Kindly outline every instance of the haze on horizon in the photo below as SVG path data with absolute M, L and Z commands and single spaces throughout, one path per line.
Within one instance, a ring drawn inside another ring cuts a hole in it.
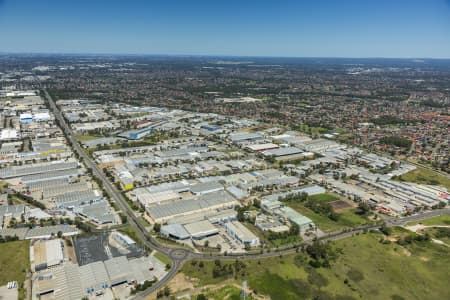
M 422 1 L 418 0 L 342 1 L 335 0 L 303 1 L 246 1 L 183 1 L 179 0 L 157 1 L 80 0 L 70 1 L 44 0 L 40 1 L 22 0 L 0 0 L 0 52 L 27 53 L 89 53 L 134 54 L 201 55 L 316 57 L 382 57 L 409 58 L 413 57 L 440 58 L 450 58 L 450 0 Z

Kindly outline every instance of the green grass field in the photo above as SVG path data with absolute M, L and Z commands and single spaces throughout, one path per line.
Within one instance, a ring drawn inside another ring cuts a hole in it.
M 236 286 L 228 285 L 216 290 L 206 290 L 202 292 L 207 298 L 207 299 L 214 300 L 220 300 L 224 299 L 233 300 L 242 300 L 241 295 L 241 289 L 237 288 Z M 249 300 L 255 299 L 249 295 L 247 295 L 246 299 Z M 196 299 L 198 298 L 193 298 Z
M 379 243 L 382 234 L 368 233 L 338 241 L 333 243 L 334 247 L 342 249 L 342 253 L 330 268 L 320 268 L 316 269 L 309 266 L 306 254 L 300 254 L 257 260 L 249 260 L 245 261 L 246 266 L 242 272 L 213 278 L 212 273 L 214 262 L 204 262 L 201 268 L 198 263 L 186 263 L 181 271 L 189 277 L 197 278 L 199 286 L 218 283 L 230 278 L 239 284 L 246 279 L 250 288 L 255 290 L 259 294 L 269 295 L 273 300 L 322 299 L 337 299 L 341 300 L 362 299 L 387 300 L 416 299 L 450 299 L 450 290 L 448 286 L 448 267 L 450 263 L 450 249 L 445 246 L 435 244 L 431 242 L 416 242 L 404 248 L 394 243 L 388 244 Z M 221 264 L 234 264 L 233 260 Z
M 166 265 L 171 265 L 171 261 L 170 260 L 167 256 L 160 252 L 156 252 L 154 256 L 159 260 Z
M 26 273 L 30 268 L 29 257 L 29 241 L 13 241 L 15 242 L 0 243 L 0 286 L 6 285 L 10 281 L 19 281 L 19 287 L 21 287 L 24 281 L 25 281 Z M 19 298 L 22 299 L 25 297 L 25 292 L 22 288 L 19 288 Z
M 308 196 L 308 199 L 316 201 L 325 202 L 330 202 L 335 201 L 340 199 L 340 197 L 338 195 L 330 193 L 322 193 L 324 194 L 319 194 Z
M 137 235 L 137 234 L 133 228 L 129 226 L 122 228 L 118 231 L 125 233 L 127 235 L 136 242 L 139 243 L 140 241 L 140 240 Z
M 450 225 L 450 215 L 440 215 L 442 216 L 438 216 L 423 220 L 424 221 L 416 222 L 411 222 L 406 225 L 410 225 L 408 226 L 415 225 L 421 223 L 421 224 L 429 226 L 434 225 Z
M 286 204 L 290 207 L 309 218 L 324 232 L 329 232 L 351 227 L 355 227 L 361 225 L 369 223 L 369 221 L 363 217 L 355 214 L 353 209 L 348 209 L 338 212 L 339 217 L 338 221 L 334 221 L 324 215 L 316 213 L 309 208 L 305 207 L 303 203 L 295 202 L 287 202 Z M 319 194 L 307 197 L 308 199 L 321 202 L 332 202 L 340 199 L 339 195 L 328 193 L 324 194 Z
M 448 191 L 450 191 L 450 179 L 430 170 L 420 167 L 415 170 L 411 171 L 396 178 L 396 180 L 400 181 L 404 181 L 432 185 L 439 185 L 447 188 Z

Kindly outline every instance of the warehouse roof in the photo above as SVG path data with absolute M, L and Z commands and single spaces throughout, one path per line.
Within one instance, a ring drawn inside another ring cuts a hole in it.
M 239 132 L 235 133 L 233 133 L 229 135 L 229 139 L 230 137 L 231 141 L 236 142 L 248 140 L 259 139 L 263 138 L 263 136 L 261 134 L 257 133 Z
M 210 221 L 206 220 L 195 222 L 184 225 L 185 228 L 188 233 L 194 238 L 199 238 L 211 235 L 217 233 L 218 233 L 218 229 L 212 225 Z
M 301 227 L 306 225 L 313 224 L 313 221 L 307 217 L 299 213 L 293 209 L 289 207 L 281 207 L 279 209 L 283 216 L 287 218 L 292 222 L 295 223 Z
M 233 205 L 236 201 L 232 196 L 222 191 L 207 194 L 202 196 L 197 199 L 182 200 L 171 203 L 164 204 L 147 207 L 147 210 L 152 217 L 156 219 L 170 217 L 188 213 L 193 213 L 199 210 L 207 209 L 211 207 L 223 205 Z
M 294 147 L 284 147 L 282 148 L 274 149 L 263 151 L 263 154 L 267 156 L 277 156 L 275 157 L 282 156 L 293 155 L 302 153 L 303 151 L 298 148 Z
M 60 179 L 72 177 L 75 177 L 79 175 L 78 170 L 79 169 L 66 169 L 68 170 L 55 171 L 39 174 L 38 174 L 23 176 L 22 179 L 23 182 L 28 185 L 31 183 L 43 181 L 47 181 L 56 179 Z
M 161 232 L 165 234 L 182 240 L 190 237 L 190 235 L 186 230 L 181 224 L 176 223 L 176 224 L 163 225 L 161 228 Z
M 111 285 L 116 285 L 122 283 L 127 282 L 131 276 L 130 274 L 130 270 L 128 267 L 128 261 L 126 257 L 127 256 L 120 256 L 104 261 L 104 264 L 108 273 L 110 279 Z
M 238 236 L 241 241 L 245 242 L 249 242 L 254 240 L 258 237 L 254 234 L 246 227 L 241 223 L 237 221 L 232 221 L 230 222 L 225 223 L 225 226 L 230 230 L 237 236 Z
M 63 207 L 78 206 L 83 204 L 87 204 L 91 202 L 100 200 L 102 198 L 98 191 L 96 190 L 85 190 L 83 191 L 79 191 L 69 192 L 64 194 L 58 195 L 55 198 L 55 202 L 57 207 Z
M 223 185 L 218 182 L 214 181 L 209 181 L 211 182 L 205 182 L 196 184 L 190 187 L 191 192 L 195 194 L 204 194 L 217 191 L 219 190 L 223 190 L 224 189 Z
M 18 177 L 26 175 L 38 174 L 53 171 L 63 170 L 70 169 L 74 169 L 78 167 L 78 162 L 59 162 L 57 163 L 44 163 L 37 165 L 30 166 L 10 167 L 0 169 L 0 178 L 7 178 Z
M 20 215 L 24 214 L 25 210 L 25 206 L 22 204 L 18 204 L 20 205 L 1 205 L 0 208 L 0 216 L 8 215 L 10 214 L 14 217 L 20 217 Z
M 75 207 L 74 211 L 87 218 L 99 224 L 116 223 L 115 217 L 113 212 L 107 201 L 103 200 L 89 205 L 85 205 L 80 207 Z

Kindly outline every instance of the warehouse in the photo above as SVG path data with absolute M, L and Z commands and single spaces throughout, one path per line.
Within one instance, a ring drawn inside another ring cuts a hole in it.
M 131 283 L 130 278 L 132 277 L 126 256 L 120 256 L 104 261 L 105 268 L 108 274 L 111 286 L 114 286 L 128 282 Z
M 151 192 L 146 188 L 145 187 L 143 188 L 139 188 L 134 190 L 132 193 L 134 195 L 141 205 L 145 206 L 150 205 L 156 203 L 162 203 L 168 201 L 181 200 L 181 198 L 180 194 L 174 191 L 171 191 Z
M 238 132 L 237 133 L 233 133 L 229 135 L 229 139 L 234 143 L 237 144 L 254 143 L 264 141 L 264 136 L 258 133 Z
M 260 243 L 259 238 L 241 223 L 237 221 L 232 221 L 224 224 L 225 227 L 228 233 L 242 243 L 253 247 L 258 246 Z
M 70 192 L 63 194 L 55 196 L 55 207 L 60 208 L 72 209 L 75 207 L 100 201 L 102 197 L 101 193 L 97 190 L 87 190 L 81 191 Z
M 223 191 L 224 189 L 223 185 L 219 183 L 214 181 L 209 181 L 211 182 L 205 182 L 196 184 L 190 187 L 191 192 L 196 195 L 203 195 L 215 192 Z
M 1 205 L 0 208 L 0 218 L 7 217 L 15 218 L 16 219 L 20 219 L 21 217 L 25 212 L 25 206 L 22 204 L 18 204 L 20 205 Z M 0 225 L 1 227 L 1 223 L 0 221 Z
M 58 235 L 59 231 L 63 237 L 76 235 L 79 234 L 79 230 L 74 226 L 66 225 L 53 225 L 55 226 L 37 227 L 28 230 L 26 234 L 25 239 L 48 239 L 54 237 Z
M 220 209 L 232 207 L 238 203 L 232 196 L 225 192 L 221 191 L 207 194 L 201 196 L 197 199 L 190 199 L 177 201 L 170 203 L 145 207 L 147 215 L 151 220 L 152 222 L 163 223 L 172 218 L 179 216 L 190 215 L 190 214 Z
M 280 147 L 276 144 L 270 143 L 265 143 L 263 144 L 255 144 L 247 145 L 246 148 L 247 149 L 258 152 L 263 151 L 277 149 Z
M 90 296 L 94 296 L 99 292 L 103 292 L 111 287 L 125 283 L 134 283 L 141 284 L 147 280 L 152 281 L 156 279 L 153 270 L 153 257 L 144 257 L 131 259 L 127 259 L 125 255 L 107 260 L 103 262 L 96 262 L 81 266 L 69 263 L 49 269 L 38 272 L 33 281 L 33 292 L 38 299 L 42 296 L 51 294 L 51 299 L 78 300 Z
M 74 212 L 83 217 L 89 220 L 101 225 L 108 224 L 115 224 L 116 220 L 115 216 L 111 208 L 106 200 L 102 200 L 94 203 L 76 207 L 74 208 Z
M 53 225 L 55 226 L 38 227 L 30 228 L 26 227 L 20 228 L 5 228 L 0 231 L 0 236 L 17 236 L 20 240 L 29 239 L 27 240 L 42 239 L 49 239 L 58 235 L 58 232 L 62 232 L 62 236 L 71 236 L 79 234 L 78 230 L 75 226 L 63 225 Z
M 44 270 L 44 269 L 58 265 L 62 263 L 64 259 L 62 243 L 62 240 L 58 239 L 52 240 L 39 240 L 34 243 L 30 248 L 30 258 L 31 266 L 32 270 L 37 271 Z
M 263 151 L 262 153 L 264 156 L 277 157 L 292 156 L 301 154 L 303 151 L 298 148 L 294 147 L 285 147 L 283 148 L 275 149 Z
M 111 234 L 111 237 L 120 244 L 125 247 L 136 245 L 136 242 L 128 236 L 119 232 L 115 231 L 114 230 Z
M 200 221 L 184 225 L 185 228 L 187 232 L 188 232 L 192 239 L 200 239 L 208 237 L 219 233 L 218 229 L 211 224 L 209 220 L 202 220 L 204 221 Z
M 0 141 L 10 141 L 17 140 L 19 137 L 18 133 L 16 129 L 6 128 L 4 129 L 2 129 L 0 133 Z
M 33 114 L 33 121 L 38 122 L 46 122 L 50 120 L 50 116 L 49 112 L 41 111 L 43 112 L 37 112 Z
M 300 228 L 301 231 L 305 231 L 313 227 L 314 225 L 313 221 L 307 217 L 299 213 L 293 209 L 289 207 L 283 207 L 285 206 L 278 208 L 275 212 L 275 214 L 277 214 L 287 219 L 291 222 L 297 224 Z
M 190 238 L 190 235 L 186 230 L 183 225 L 179 224 L 168 224 L 170 225 L 165 225 L 161 226 L 161 231 L 160 229 L 161 234 L 167 237 L 168 237 L 180 240 L 184 240 Z
M 78 168 L 78 162 L 52 162 L 48 163 L 35 164 L 31 166 L 8 167 L 0 170 L 0 178 L 6 179 L 7 178 L 21 177 L 21 176 L 37 174 L 70 169 L 74 169 Z
M 122 133 L 117 136 L 125 138 L 131 140 L 136 140 L 141 139 L 147 135 L 151 134 L 153 131 L 154 130 L 153 126 L 149 126 L 141 129 L 128 131 Z
M 269 195 L 262 197 L 262 201 L 264 202 L 271 201 L 276 201 L 280 199 L 289 195 L 294 195 L 298 194 L 305 193 L 309 196 L 314 195 L 326 193 L 326 189 L 317 185 L 311 185 L 307 186 L 304 186 L 300 188 L 289 190 L 285 192 L 277 193 Z
M 29 123 L 33 121 L 33 115 L 30 113 L 22 113 L 21 115 L 20 113 L 19 119 L 21 123 Z
M 78 169 L 69 169 L 67 170 L 55 171 L 39 174 L 38 174 L 23 176 L 22 179 L 23 184 L 28 185 L 39 182 L 60 179 L 70 180 L 71 178 L 75 178 L 79 176 L 79 172 Z

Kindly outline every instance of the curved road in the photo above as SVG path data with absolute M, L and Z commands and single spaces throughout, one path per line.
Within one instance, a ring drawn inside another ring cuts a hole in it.
M 75 138 L 72 131 L 66 122 L 58 108 L 51 97 L 45 89 L 44 91 L 45 95 L 54 114 L 66 136 L 72 145 L 73 150 L 82 158 L 86 166 L 92 170 L 93 175 L 101 181 L 103 186 L 111 199 L 117 203 L 122 211 L 127 215 L 129 224 L 133 228 L 140 239 L 146 246 L 158 251 L 168 256 L 172 263 L 171 267 L 166 276 L 147 289 L 136 296 L 135 299 L 143 299 L 166 284 L 179 270 L 184 262 L 192 259 L 199 260 L 214 260 L 219 259 L 223 260 L 236 259 L 259 259 L 282 255 L 291 254 L 297 252 L 297 246 L 279 250 L 270 250 L 266 252 L 242 254 L 237 255 L 233 254 L 226 255 L 222 254 L 196 253 L 192 251 L 181 248 L 174 248 L 163 246 L 150 235 L 140 221 L 128 204 L 124 197 L 108 179 L 102 171 L 97 165 L 86 153 Z M 410 222 L 420 221 L 435 216 L 446 214 L 450 214 L 450 208 L 431 211 L 399 219 L 390 218 L 385 220 L 387 226 L 400 226 Z M 349 237 L 366 229 L 375 229 L 380 227 L 380 225 L 372 225 L 353 229 L 350 231 L 340 232 L 333 235 L 322 237 L 321 240 L 326 241 L 331 241 Z

